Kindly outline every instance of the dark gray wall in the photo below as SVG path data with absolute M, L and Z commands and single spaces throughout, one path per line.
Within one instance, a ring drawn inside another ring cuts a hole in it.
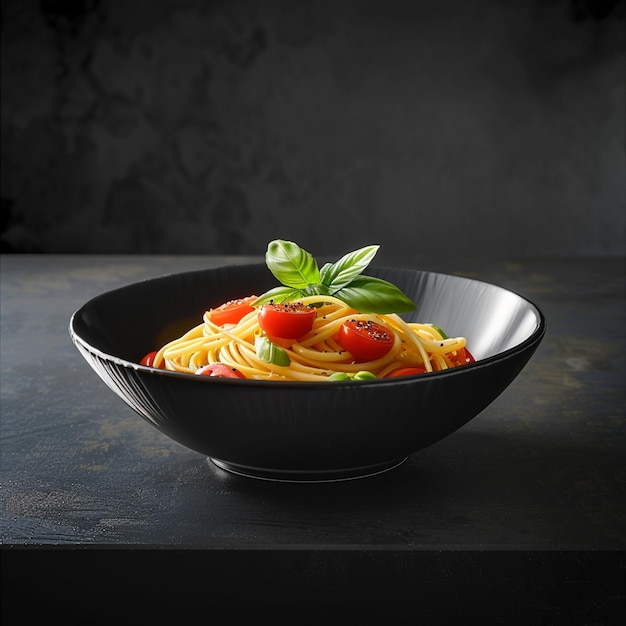
M 5 251 L 88 252 L 259 253 L 273 237 L 292 238 L 316 254 L 342 252 L 368 242 L 432 257 L 452 250 L 494 256 L 625 254 L 624 141 L 624 2 L 578 0 L 401 2 L 396 0 L 313 1 L 93 0 L 2 0 L 2 244 Z

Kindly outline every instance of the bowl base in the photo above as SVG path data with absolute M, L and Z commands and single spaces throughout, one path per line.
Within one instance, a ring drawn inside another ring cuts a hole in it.
M 228 462 L 215 458 L 209 457 L 210 461 L 219 468 L 231 473 L 249 478 L 271 481 L 297 483 L 311 483 L 334 482 L 365 478 L 389 471 L 403 464 L 408 457 L 397 459 L 379 464 L 350 468 L 318 471 L 280 470 L 252 467 Z

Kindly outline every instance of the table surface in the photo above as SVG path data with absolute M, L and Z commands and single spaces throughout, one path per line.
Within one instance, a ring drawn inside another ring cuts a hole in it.
M 213 466 L 206 458 L 165 437 L 126 406 L 95 375 L 69 340 L 68 323 L 72 312 L 94 295 L 147 277 L 253 259 L 249 257 L 5 255 L 1 258 L 2 476 L 2 525 L 0 539 L 3 544 L 112 544 L 154 546 L 348 548 L 358 546 L 389 548 L 621 549 L 626 547 L 626 486 L 624 258 L 445 261 L 428 265 L 411 258 L 394 263 L 478 278 L 513 290 L 531 299 L 546 315 L 548 331 L 541 345 L 522 373 L 494 403 L 453 435 L 411 456 L 403 466 L 377 477 L 339 483 L 299 485 L 260 481 L 231 475 Z
M 221 471 L 201 455 L 170 440 L 132 411 L 100 381 L 72 344 L 67 329 L 72 312 L 98 293 L 149 277 L 231 263 L 258 261 L 255 257 L 6 255 L 1 258 L 1 429 L 2 475 L 0 541 L 4 547 L 146 547 L 197 549 L 214 554 L 213 569 L 224 568 L 226 553 L 247 572 L 241 553 L 257 554 L 257 565 L 265 570 L 276 556 L 300 553 L 310 574 L 346 576 L 347 570 L 366 585 L 367 563 L 344 556 L 351 553 L 372 554 L 392 572 L 389 589 L 402 577 L 402 556 L 421 553 L 418 569 L 432 581 L 445 579 L 450 563 L 428 567 L 424 554 L 502 551 L 529 554 L 538 551 L 621 551 L 626 547 L 625 310 L 624 258 L 528 259 L 521 260 L 382 258 L 380 264 L 405 266 L 473 277 L 511 289 L 535 302 L 547 317 L 547 335 L 526 368 L 498 399 L 455 434 L 413 455 L 399 468 L 376 477 L 326 484 L 288 484 L 244 478 Z M 523 583 L 530 586 L 546 570 L 540 562 Z M 611 581 L 623 570 L 623 561 L 610 563 Z M 291 560 L 280 585 L 287 585 L 297 563 Z M 464 579 L 471 578 L 475 566 L 463 562 Z M 320 561 L 322 554 L 344 555 L 343 560 Z M 37 566 L 31 562 L 20 580 L 27 580 Z M 489 584 L 498 585 L 495 569 Z M 625 598 L 622 588 L 611 597 Z

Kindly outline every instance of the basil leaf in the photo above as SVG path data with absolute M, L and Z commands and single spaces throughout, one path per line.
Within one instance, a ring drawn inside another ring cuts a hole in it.
M 305 293 L 307 295 L 330 295 L 331 291 L 329 287 L 323 284 L 311 284 L 306 288 Z
M 320 283 L 320 272 L 316 261 L 312 255 L 293 242 L 282 240 L 274 240 L 268 244 L 266 255 L 266 264 L 273 275 L 284 285 L 299 289 L 305 289 L 310 284 Z
M 348 285 L 333 294 L 358 311 L 365 313 L 377 313 L 381 314 L 394 313 L 403 313 L 415 310 L 416 306 L 398 287 L 382 279 L 369 276 L 359 276 L 351 281 Z
M 330 270 L 330 269 L 334 264 L 330 263 L 326 263 L 321 267 L 320 272 L 320 279 L 323 284 L 329 284 L 331 281 L 326 279 L 326 275 Z
M 289 356 L 286 351 L 272 342 L 266 336 L 257 336 L 255 339 L 255 346 L 256 356 L 265 362 L 281 366 L 288 366 L 291 362 Z
M 255 300 L 252 305 L 255 307 L 273 302 L 278 303 L 299 299 L 304 295 L 303 291 L 289 287 L 283 286 L 278 286 L 264 293 Z
M 332 264 L 325 264 L 320 273 L 322 283 L 329 286 L 334 290 L 338 290 L 347 285 L 363 271 L 371 262 L 380 247 L 379 245 L 370 245 L 351 252 L 343 256 L 336 262 Z

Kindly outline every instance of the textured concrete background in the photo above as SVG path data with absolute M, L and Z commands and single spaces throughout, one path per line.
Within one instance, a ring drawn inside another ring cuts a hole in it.
M 402 1 L 102 0 L 2 0 L 2 251 L 86 252 L 259 253 L 276 237 L 294 239 L 315 254 L 335 254 L 370 242 L 433 257 L 455 251 L 500 256 L 625 254 L 624 140 L 624 1 L 614 0 Z

